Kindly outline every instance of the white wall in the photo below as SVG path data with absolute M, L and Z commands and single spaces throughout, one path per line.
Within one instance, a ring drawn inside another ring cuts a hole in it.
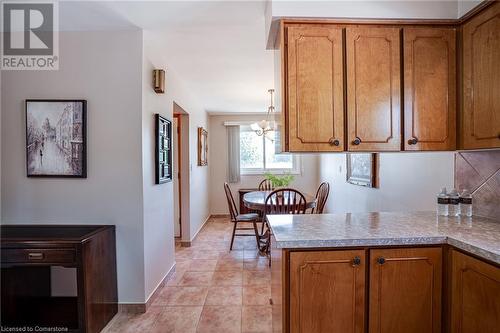
M 483 0 L 464 1 L 460 0 L 458 2 L 458 17 L 462 17 L 463 16 L 468 12 L 481 3 Z
M 141 112 L 142 35 L 140 31 L 116 32 L 102 32 L 60 32 L 60 69 L 56 71 L 3 71 L 1 80 L 2 128 L 1 134 L 2 156 L 1 163 L 2 223 L 116 224 L 117 243 L 118 289 L 120 302 L 144 302 L 144 260 L 142 216 L 141 125 Z M 84 179 L 42 178 L 27 178 L 25 166 L 25 131 L 24 100 L 29 98 L 52 99 L 87 99 L 87 155 L 88 177 Z
M 353 185 L 346 182 L 346 154 L 322 154 L 320 160 L 320 181 L 328 181 L 331 186 L 330 195 L 327 203 L 326 212 L 331 213 L 384 211 L 411 211 L 434 210 L 436 197 L 441 187 L 451 188 L 453 184 L 454 164 L 454 152 L 429 152 L 425 153 L 379 153 L 379 188 L 369 188 Z
M 264 115 L 231 115 L 209 116 L 209 155 L 210 177 L 210 210 L 211 214 L 229 214 L 228 210 L 227 203 L 223 187 L 224 182 L 227 181 L 227 163 L 228 156 L 226 127 L 222 124 L 226 121 L 260 121 Z M 303 154 L 301 158 L 301 175 L 296 175 L 292 186 L 308 194 L 314 195 L 319 185 L 318 178 L 318 167 L 319 155 L 309 154 Z M 264 175 L 242 175 L 240 183 L 231 183 L 230 186 L 238 206 L 238 189 L 245 188 L 256 188 L 262 179 L 264 179 Z
M 143 96 L 143 113 L 142 117 L 143 131 L 143 155 L 144 231 L 145 285 L 146 296 L 149 297 L 159 283 L 168 272 L 174 263 L 175 257 L 174 251 L 173 186 L 172 182 L 160 185 L 154 185 L 154 114 L 158 113 L 172 120 L 174 102 L 180 106 L 189 113 L 190 123 L 190 135 L 189 139 L 191 168 L 190 177 L 191 190 L 190 207 L 189 234 L 183 235 L 183 239 L 190 240 L 209 215 L 207 192 L 208 188 L 208 168 L 196 166 L 197 150 L 197 126 L 207 127 L 207 118 L 206 113 L 200 105 L 196 103 L 196 96 L 191 96 L 188 89 L 182 84 L 182 76 L 169 66 L 169 50 L 172 46 L 165 43 L 160 32 L 144 31 Z M 166 69 L 166 94 L 156 94 L 152 88 L 152 69 Z
M 406 1 L 390 0 L 368 0 L 346 1 L 333 0 L 329 1 L 293 1 L 271 0 L 266 4 L 265 13 L 265 21 L 266 35 L 268 38 L 270 33 L 275 34 L 274 30 L 271 32 L 273 22 L 283 17 L 324 18 L 371 18 L 394 19 L 456 19 L 461 17 L 477 5 L 483 1 L 479 0 L 466 1 L 460 0 L 443 0 L 439 1 L 427 0 L 410 0 Z M 268 41 L 270 47 L 274 44 Z

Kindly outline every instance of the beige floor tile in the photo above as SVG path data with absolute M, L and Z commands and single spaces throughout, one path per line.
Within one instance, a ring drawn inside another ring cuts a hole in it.
M 117 317 L 113 319 L 113 321 L 110 326 L 106 328 L 103 332 L 110 333 L 123 333 L 146 332 L 150 332 L 153 328 L 158 317 L 160 313 L 161 307 L 151 307 L 146 313 L 140 314 L 131 314 L 123 313 L 117 314 Z
M 237 306 L 205 306 L 198 324 L 197 333 L 241 333 L 241 307 Z
M 163 307 L 156 321 L 151 333 L 195 333 L 203 308 L 202 306 L 197 306 L 193 307 L 189 306 L 178 306 L 174 307 Z
M 244 270 L 243 273 L 243 285 L 270 285 L 271 278 L 270 271 L 252 271 Z
M 246 249 L 248 250 L 244 250 L 244 259 L 257 259 L 261 258 L 261 257 L 258 250 L 256 249 Z
M 166 286 L 168 287 L 164 287 L 158 296 L 152 304 L 156 306 L 161 305 L 180 306 L 199 305 L 203 305 L 205 301 L 208 291 L 208 287 L 170 287 Z
M 225 259 L 229 258 L 238 259 L 244 259 L 244 251 L 242 250 L 232 250 L 226 249 L 228 250 L 221 251 L 220 254 L 219 259 Z
M 182 259 L 180 260 L 176 260 L 176 264 L 175 271 L 178 272 L 183 272 L 187 270 L 188 270 L 189 267 L 191 267 L 191 259 L 185 260 L 186 259 Z
M 199 249 L 195 249 L 193 253 L 192 259 L 208 259 L 217 260 L 219 257 L 219 252 L 216 250 L 211 250 Z
M 270 305 L 271 291 L 271 287 L 268 285 L 254 285 L 250 286 L 243 286 L 243 305 Z
M 271 306 L 244 306 L 242 310 L 242 332 L 245 333 L 255 332 L 264 333 L 272 332 L 272 310 Z
M 210 285 L 212 280 L 213 272 L 209 271 L 186 271 L 181 279 L 178 284 L 180 286 L 208 286 Z
M 189 266 L 186 270 L 189 271 L 214 271 L 217 264 L 217 260 L 209 259 L 194 259 L 190 261 Z
M 239 271 L 243 269 L 243 259 L 225 258 L 227 259 L 219 259 L 217 263 L 216 270 L 219 271 Z
M 174 272 L 166 283 L 167 286 L 177 286 L 181 280 L 185 272 L 183 271 L 179 271 L 181 272 L 175 271 L 177 272 Z
M 206 300 L 204 305 L 235 305 L 242 306 L 242 286 L 229 286 L 219 287 L 213 286 L 209 288 Z
M 242 271 L 215 271 L 212 278 L 212 285 L 217 286 L 241 286 L 243 283 L 243 276 Z
M 243 263 L 243 266 L 245 270 L 259 270 L 270 271 L 269 262 L 267 258 L 262 258 L 260 259 L 245 259 Z

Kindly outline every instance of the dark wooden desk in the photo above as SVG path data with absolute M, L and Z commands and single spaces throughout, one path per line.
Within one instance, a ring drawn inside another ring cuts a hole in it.
M 1 327 L 49 327 L 66 329 L 70 332 L 100 332 L 117 312 L 117 293 L 115 227 L 111 225 L 1 225 Z M 53 295 L 51 284 L 51 269 L 54 265 L 76 269 L 76 296 L 61 296 Z

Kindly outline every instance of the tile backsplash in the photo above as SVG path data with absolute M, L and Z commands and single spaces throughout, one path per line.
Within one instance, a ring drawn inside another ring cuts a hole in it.
M 454 178 L 455 186 L 458 190 L 467 189 L 472 192 L 473 200 L 473 214 L 481 216 L 489 217 L 500 220 L 500 149 L 495 150 L 464 152 L 457 152 L 455 155 L 455 176 Z

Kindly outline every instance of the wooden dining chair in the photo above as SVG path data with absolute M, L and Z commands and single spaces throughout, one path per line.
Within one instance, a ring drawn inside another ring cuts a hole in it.
M 327 201 L 329 194 L 330 186 L 328 182 L 322 182 L 318 188 L 317 192 L 316 193 L 316 207 L 312 209 L 311 214 L 323 214 L 323 211 Z
M 239 214 L 230 188 L 227 182 L 223 184 L 228 204 L 231 220 L 234 223 L 233 228 L 230 247 L 231 251 L 233 246 L 235 236 L 252 236 L 256 238 L 258 248 L 260 244 L 259 240 L 260 238 L 256 222 L 259 220 L 259 215 L 255 213 Z M 251 223 L 254 225 L 251 227 L 238 227 L 238 223 Z M 245 233 L 239 234 L 235 233 L 240 230 L 252 230 L 255 232 L 252 234 Z
M 271 237 L 272 235 L 270 227 L 265 216 L 275 214 L 306 214 L 307 202 L 305 196 L 300 191 L 289 188 L 281 189 L 275 190 L 266 197 L 264 212 L 264 222 L 267 228 L 266 233 L 265 231 L 260 238 L 259 250 L 267 255 L 269 261 L 268 262 L 269 268 L 271 265 Z
M 258 188 L 259 188 L 259 191 L 270 191 L 274 190 L 274 187 L 272 181 L 268 179 L 265 179 L 261 181 Z

